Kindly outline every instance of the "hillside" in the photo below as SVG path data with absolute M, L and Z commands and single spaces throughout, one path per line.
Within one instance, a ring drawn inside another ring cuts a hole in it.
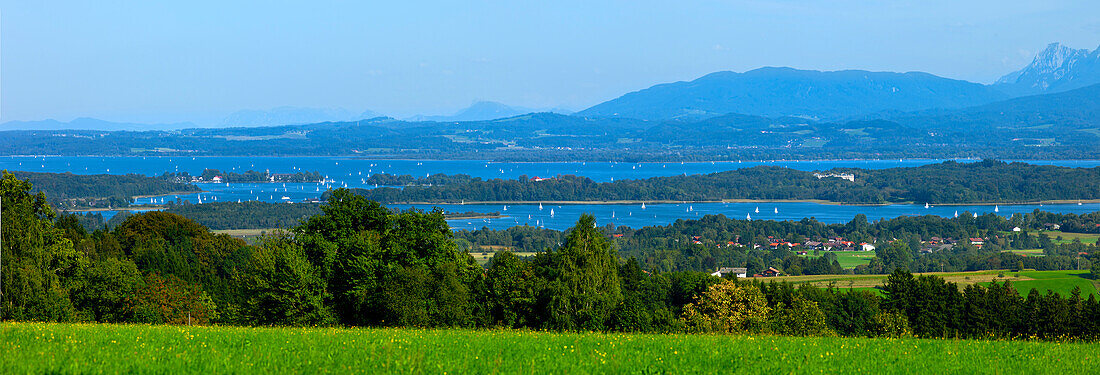
M 901 73 L 852 70 L 827 72 L 786 68 L 761 68 L 742 73 L 726 72 L 712 73 L 692 81 L 662 84 L 628 94 L 581 111 L 578 115 L 594 117 L 627 117 L 652 120 L 719 115 L 733 113 L 774 117 L 779 116 L 801 116 L 813 118 L 833 119 L 885 111 L 912 111 L 933 108 L 957 108 L 983 104 L 1007 98 L 1004 94 L 983 85 L 916 72 Z
M 1013 96 L 1061 92 L 1100 83 L 1100 48 L 1091 51 L 1087 49 L 1073 49 L 1057 43 L 1051 43 L 1042 51 L 1038 53 L 1030 64 L 1018 71 L 1007 74 L 996 81 L 993 87 Z
M 843 203 L 919 202 L 937 204 L 982 203 L 1100 199 L 1100 168 L 1074 168 L 988 161 L 973 163 L 947 162 L 916 167 L 875 170 L 848 168 L 821 172 L 826 175 L 849 174 L 853 180 L 832 177 L 820 178 L 813 173 L 786 168 L 762 166 L 703 175 L 675 176 L 598 183 L 586 177 L 562 176 L 539 181 L 494 179 L 484 180 L 463 175 L 451 176 L 438 175 L 414 179 L 410 176 L 373 175 L 366 182 L 381 185 L 395 185 L 394 181 L 406 182 L 399 188 L 352 189 L 368 199 L 384 203 L 428 202 L 433 203 L 484 202 L 563 202 L 715 201 L 740 199 L 763 200 L 820 200 Z

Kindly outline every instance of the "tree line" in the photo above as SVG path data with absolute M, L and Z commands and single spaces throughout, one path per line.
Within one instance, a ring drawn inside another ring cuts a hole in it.
M 820 200 L 845 203 L 885 203 L 889 202 L 952 203 L 1034 202 L 1038 201 L 1100 199 L 1100 168 L 1078 168 L 1035 165 L 986 160 L 973 163 L 946 162 L 915 167 L 880 169 L 838 168 L 818 174 L 781 167 L 762 166 L 709 174 L 658 177 L 598 183 L 586 177 L 563 175 L 536 181 L 521 175 L 518 179 L 484 179 L 461 175 L 437 175 L 424 177 L 377 175 L 370 178 L 379 185 L 399 185 L 403 186 L 354 190 L 369 199 L 386 203 L 484 201 L 716 201 L 733 199 L 788 200 Z M 823 176 L 851 174 L 855 181 Z
M 87 233 L 72 215 L 56 216 L 42 193 L 32 195 L 30 185 L 7 173 L 0 182 L 4 202 L 2 318 L 15 320 L 270 325 L 331 325 L 415 327 L 497 327 L 638 332 L 763 332 L 790 335 L 965 337 L 1020 337 L 1096 339 L 1100 333 L 1100 304 L 1094 299 L 1032 292 L 1024 299 L 1008 285 L 972 286 L 962 290 L 933 276 L 914 277 L 899 268 L 887 281 L 883 297 L 869 292 L 717 278 L 701 272 L 646 272 L 635 258 L 621 259 L 592 216 L 584 214 L 558 245 L 527 259 L 500 251 L 484 269 L 458 249 L 441 211 L 395 211 L 339 188 L 317 214 L 284 235 L 267 237 L 253 245 L 218 234 L 173 213 L 153 212 L 132 215 L 116 228 Z
M 134 196 L 145 195 L 162 195 L 171 193 L 200 191 L 199 187 L 186 183 L 180 183 L 163 180 L 138 174 L 114 175 L 105 174 L 89 175 L 80 175 L 69 173 L 52 173 L 12 171 L 17 178 L 33 183 L 35 192 L 44 192 L 54 207 L 65 209 L 96 208 L 109 208 L 128 207 Z

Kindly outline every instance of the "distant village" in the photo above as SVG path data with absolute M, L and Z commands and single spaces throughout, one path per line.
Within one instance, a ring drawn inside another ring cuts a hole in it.
M 326 178 L 317 172 L 277 173 L 272 173 L 268 170 L 261 172 L 251 170 L 243 173 L 225 172 L 214 169 L 205 169 L 202 174 L 196 176 L 185 172 L 172 173 L 167 172 L 159 177 L 173 182 L 182 183 L 324 183 Z

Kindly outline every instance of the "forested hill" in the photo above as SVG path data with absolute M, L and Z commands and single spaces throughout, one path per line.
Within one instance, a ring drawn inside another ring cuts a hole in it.
M 597 201 L 713 201 L 737 199 L 780 200 L 823 200 L 832 202 L 870 204 L 895 202 L 940 203 L 986 203 L 1100 199 L 1100 168 L 1077 168 L 1032 165 L 988 160 L 975 163 L 947 162 L 917 167 L 876 170 L 862 169 L 836 169 L 819 173 L 827 175 L 852 174 L 854 181 L 836 177 L 817 178 L 814 173 L 785 168 L 764 166 L 702 175 L 660 177 L 599 183 L 585 177 L 566 175 L 536 181 L 523 176 L 513 180 L 496 179 L 486 180 L 463 175 L 416 178 L 409 176 L 374 175 L 366 182 L 381 185 L 404 185 L 399 188 L 356 189 L 357 193 L 369 199 L 387 203 L 422 202 L 434 203 L 491 201 L 496 202 Z
M 132 197 L 143 195 L 158 195 L 176 192 L 191 192 L 200 190 L 196 185 L 172 182 L 138 174 L 116 175 L 101 174 L 95 175 L 80 175 L 69 173 L 49 173 L 12 171 L 16 177 L 31 183 L 35 192 L 45 192 L 50 202 L 59 208 L 123 207 L 129 204 Z

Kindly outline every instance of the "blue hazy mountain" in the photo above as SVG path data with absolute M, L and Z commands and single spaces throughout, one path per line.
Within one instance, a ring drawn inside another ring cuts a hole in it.
M 1008 98 L 1006 94 L 981 84 L 945 78 L 918 72 L 900 73 L 853 70 L 837 71 L 819 71 L 769 67 L 739 73 L 726 71 L 709 74 L 692 81 L 661 84 L 625 95 L 581 111 L 578 115 L 594 117 L 628 117 L 653 120 L 670 119 L 685 117 L 702 118 L 733 113 L 771 117 L 786 116 L 798 116 L 820 119 L 834 119 L 887 111 L 914 111 L 932 108 L 958 108 L 983 104 Z
M 1021 70 L 1007 74 L 996 81 L 994 85 L 998 89 L 1015 96 L 1057 92 L 1070 90 L 1100 83 L 1100 47 L 1091 51 L 1087 49 L 1073 49 L 1058 43 L 1051 43 L 1034 58 L 1032 62 Z
M 418 115 L 407 119 L 413 121 L 435 121 L 439 122 L 462 121 L 479 121 L 505 118 L 538 111 L 531 109 L 522 107 L 506 105 L 498 102 L 488 101 L 479 101 L 451 115 Z
M 188 122 L 163 124 L 159 123 L 155 124 L 142 123 L 114 122 L 94 118 L 80 117 L 67 122 L 51 119 L 32 121 L 11 121 L 0 124 L 0 130 L 89 130 L 124 131 L 169 130 L 191 128 L 196 126 L 192 123 Z
M 222 121 L 221 126 L 228 127 L 247 127 L 281 125 L 306 124 L 324 122 L 350 121 L 373 118 L 383 116 L 378 113 L 369 110 L 361 113 L 354 112 L 341 108 L 312 108 L 284 106 L 265 110 L 243 110 L 232 113 Z
M 1100 83 L 1085 87 L 1056 93 L 1027 96 L 966 108 L 949 110 L 929 110 L 893 116 L 889 118 L 908 127 L 969 130 L 995 129 L 1027 129 L 1071 136 L 1078 133 L 1056 133 L 1060 131 L 1082 131 L 1100 136 Z

